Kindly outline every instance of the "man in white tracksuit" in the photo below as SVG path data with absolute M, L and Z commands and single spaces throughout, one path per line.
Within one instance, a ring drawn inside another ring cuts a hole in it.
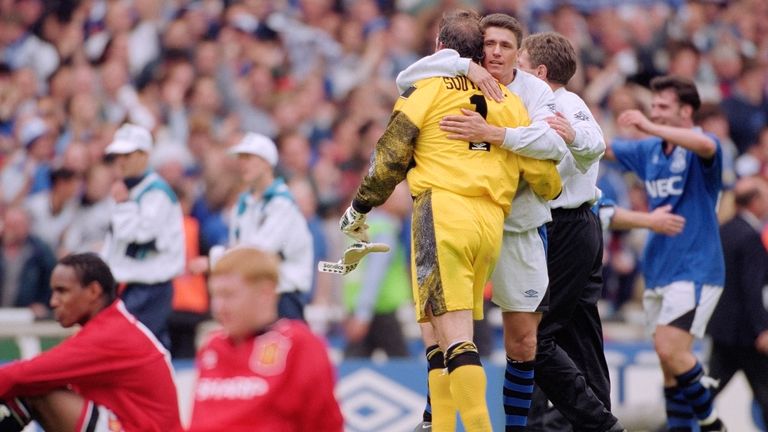
M 277 254 L 281 261 L 279 282 L 277 289 L 279 296 L 278 313 L 281 318 L 303 319 L 303 311 L 311 285 L 314 268 L 313 261 L 313 241 L 307 222 L 282 178 L 275 178 L 274 169 L 278 161 L 278 153 L 274 142 L 266 136 L 254 133 L 246 133 L 239 143 L 230 149 L 229 153 L 238 156 L 238 164 L 243 181 L 247 184 L 248 189 L 240 195 L 230 218 L 229 246 L 246 245 Z
M 176 195 L 164 179 L 149 169 L 149 157 L 153 144 L 151 133 L 141 126 L 126 124 L 117 130 L 112 142 L 105 150 L 107 157 L 112 158 L 120 177 L 112 186 L 111 195 L 115 202 L 107 235 L 100 255 L 108 264 L 117 281 L 125 286 L 119 295 L 129 311 L 152 332 L 167 348 L 170 343 L 166 321 L 172 309 L 171 302 L 173 293 L 171 280 L 183 271 L 185 263 L 185 246 L 182 209 Z

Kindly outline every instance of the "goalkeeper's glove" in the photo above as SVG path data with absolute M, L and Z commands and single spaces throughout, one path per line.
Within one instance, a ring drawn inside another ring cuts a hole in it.
M 343 258 L 337 262 L 320 261 L 318 264 L 318 269 L 320 272 L 340 274 L 344 275 L 354 270 L 365 255 L 374 252 L 388 252 L 390 249 L 388 245 L 380 243 L 356 242 L 347 248 L 344 253 Z
M 339 222 L 340 230 L 347 235 L 358 242 L 368 242 L 369 239 L 367 230 L 368 226 L 365 222 L 366 218 L 366 214 L 357 211 L 350 205 L 341 218 Z

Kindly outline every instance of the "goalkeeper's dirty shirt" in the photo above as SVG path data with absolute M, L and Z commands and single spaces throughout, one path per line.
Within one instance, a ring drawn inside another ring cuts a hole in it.
M 534 191 L 545 199 L 557 197 L 561 189 L 561 181 L 553 162 L 526 158 L 486 143 L 474 143 L 451 139 L 439 127 L 440 120 L 447 115 L 462 115 L 461 108 L 474 110 L 484 117 L 489 124 L 512 127 L 529 125 L 529 117 L 519 97 L 500 85 L 505 100 L 500 103 L 486 99 L 478 88 L 466 76 L 429 78 L 418 81 L 401 95 L 396 104 L 386 130 L 378 142 L 368 175 L 364 178 L 354 201 L 355 208 L 364 211 L 381 204 L 387 199 L 396 185 L 406 177 L 413 197 L 433 188 L 445 190 L 466 197 L 487 197 L 508 213 L 521 174 Z

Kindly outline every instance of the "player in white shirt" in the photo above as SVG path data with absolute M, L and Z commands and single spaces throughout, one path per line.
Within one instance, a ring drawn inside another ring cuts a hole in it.
M 558 166 L 564 185 L 562 195 L 551 202 L 553 221 L 548 226 L 550 241 L 548 260 L 550 280 L 550 308 L 539 328 L 539 340 L 536 369 L 540 377 L 537 384 L 565 417 L 580 430 L 604 430 L 614 420 L 604 412 L 610 409 L 610 382 L 603 347 L 602 327 L 597 307 L 602 290 L 602 236 L 599 218 L 591 209 L 601 195 L 596 185 L 599 159 L 603 156 L 606 147 L 601 130 L 589 109 L 579 96 L 564 87 L 576 71 L 576 54 L 570 42 L 560 34 L 549 32 L 529 36 L 524 40 L 519 61 L 519 67 L 530 72 L 548 83 L 554 92 L 558 114 L 549 123 L 567 143 L 570 153 Z M 533 413 L 539 420 L 545 405 L 534 397 Z M 569 382 L 566 392 L 561 390 L 563 382 Z M 616 423 L 609 430 L 621 430 L 621 426 Z M 590 392 L 602 403 L 602 407 L 595 404 L 595 399 Z M 581 415 L 590 412 L 594 415 L 586 418 Z M 570 366 L 572 360 L 578 368 Z
M 501 254 L 493 276 L 494 288 L 493 301 L 502 308 L 504 320 L 505 348 L 507 353 L 507 372 L 505 376 L 505 408 L 507 431 L 522 430 L 528 420 L 525 407 L 530 396 L 509 389 L 533 383 L 533 363 L 536 353 L 536 331 L 542 311 L 546 310 L 545 294 L 548 282 L 546 259 L 546 230 L 541 229 L 551 218 L 547 203 L 541 200 L 526 187 L 516 195 L 511 213 L 505 222 L 504 241 Z M 553 95 L 548 85 L 530 74 L 514 68 L 516 60 L 518 43 L 522 37 L 522 31 L 515 18 L 502 14 L 494 14 L 483 18 L 482 25 L 485 31 L 485 65 L 494 77 L 520 96 L 529 112 L 533 124 L 524 128 L 502 128 L 489 125 L 480 116 L 469 110 L 464 111 L 465 116 L 445 118 L 445 130 L 456 133 L 452 138 L 474 142 L 485 141 L 533 158 L 559 160 L 570 155 L 565 149 L 562 141 L 547 123 L 547 119 L 555 116 Z M 418 79 L 436 75 L 451 76 L 466 73 L 482 90 L 493 89 L 493 85 L 485 85 L 483 70 L 466 59 L 461 59 L 455 51 L 443 50 L 416 63 L 399 75 L 397 83 L 402 91 Z M 569 165 L 588 166 L 594 158 L 586 145 L 571 150 L 579 159 Z M 427 352 L 430 368 L 441 367 L 434 359 L 434 352 L 428 347 Z M 430 417 L 425 413 L 425 423 Z M 425 342 L 429 345 L 428 333 Z
M 606 149 L 602 133 L 586 105 L 577 95 L 567 91 L 564 87 L 575 71 L 575 52 L 566 39 L 554 33 L 531 35 L 522 44 L 518 67 L 542 79 L 554 90 L 556 114 L 546 120 L 566 142 L 569 152 L 558 166 L 564 185 L 563 194 L 551 203 L 553 221 L 547 225 L 548 243 L 547 258 L 549 277 L 549 308 L 539 327 L 536 361 L 536 382 L 571 423 L 579 425 L 580 430 L 623 430 L 622 426 L 610 412 L 610 384 L 603 349 L 602 330 L 596 304 L 602 289 L 601 271 L 602 241 L 599 219 L 589 210 L 601 194 L 596 186 L 597 163 Z M 474 141 L 490 137 L 486 123 L 476 115 L 445 117 L 444 130 L 456 133 L 455 137 Z M 563 349 L 558 333 L 573 326 L 573 319 L 579 319 L 579 343 L 569 345 L 577 351 L 573 357 Z M 532 420 L 528 430 L 533 430 L 535 418 L 541 415 L 534 409 L 531 413 Z M 580 360 L 576 366 L 570 357 Z M 564 390 L 562 383 L 569 383 Z

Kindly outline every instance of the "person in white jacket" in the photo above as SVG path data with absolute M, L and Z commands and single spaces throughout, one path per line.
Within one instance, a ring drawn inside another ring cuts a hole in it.
M 112 184 L 111 195 L 115 202 L 110 221 L 110 227 L 100 254 L 110 267 L 117 281 L 124 286 L 120 295 L 128 310 L 142 322 L 167 348 L 170 343 L 166 321 L 171 311 L 172 289 L 171 280 L 183 271 L 185 259 L 185 245 L 182 210 L 176 195 L 166 181 L 156 173 L 149 169 L 149 157 L 153 144 L 151 133 L 143 127 L 127 123 L 116 131 L 112 143 L 106 147 L 105 153 L 113 162 L 120 177 Z
M 281 261 L 279 282 L 277 288 L 279 296 L 278 313 L 281 318 L 304 319 L 303 312 L 311 284 L 314 269 L 313 262 L 313 241 L 307 222 L 282 178 L 275 177 L 274 169 L 278 161 L 278 154 L 276 146 L 272 140 L 264 135 L 253 133 L 246 133 L 239 143 L 229 150 L 230 154 L 236 155 L 242 178 L 249 188 L 239 196 L 230 219 L 229 246 L 247 245 L 277 254 Z M 215 252 L 212 252 L 212 260 L 216 259 Z

